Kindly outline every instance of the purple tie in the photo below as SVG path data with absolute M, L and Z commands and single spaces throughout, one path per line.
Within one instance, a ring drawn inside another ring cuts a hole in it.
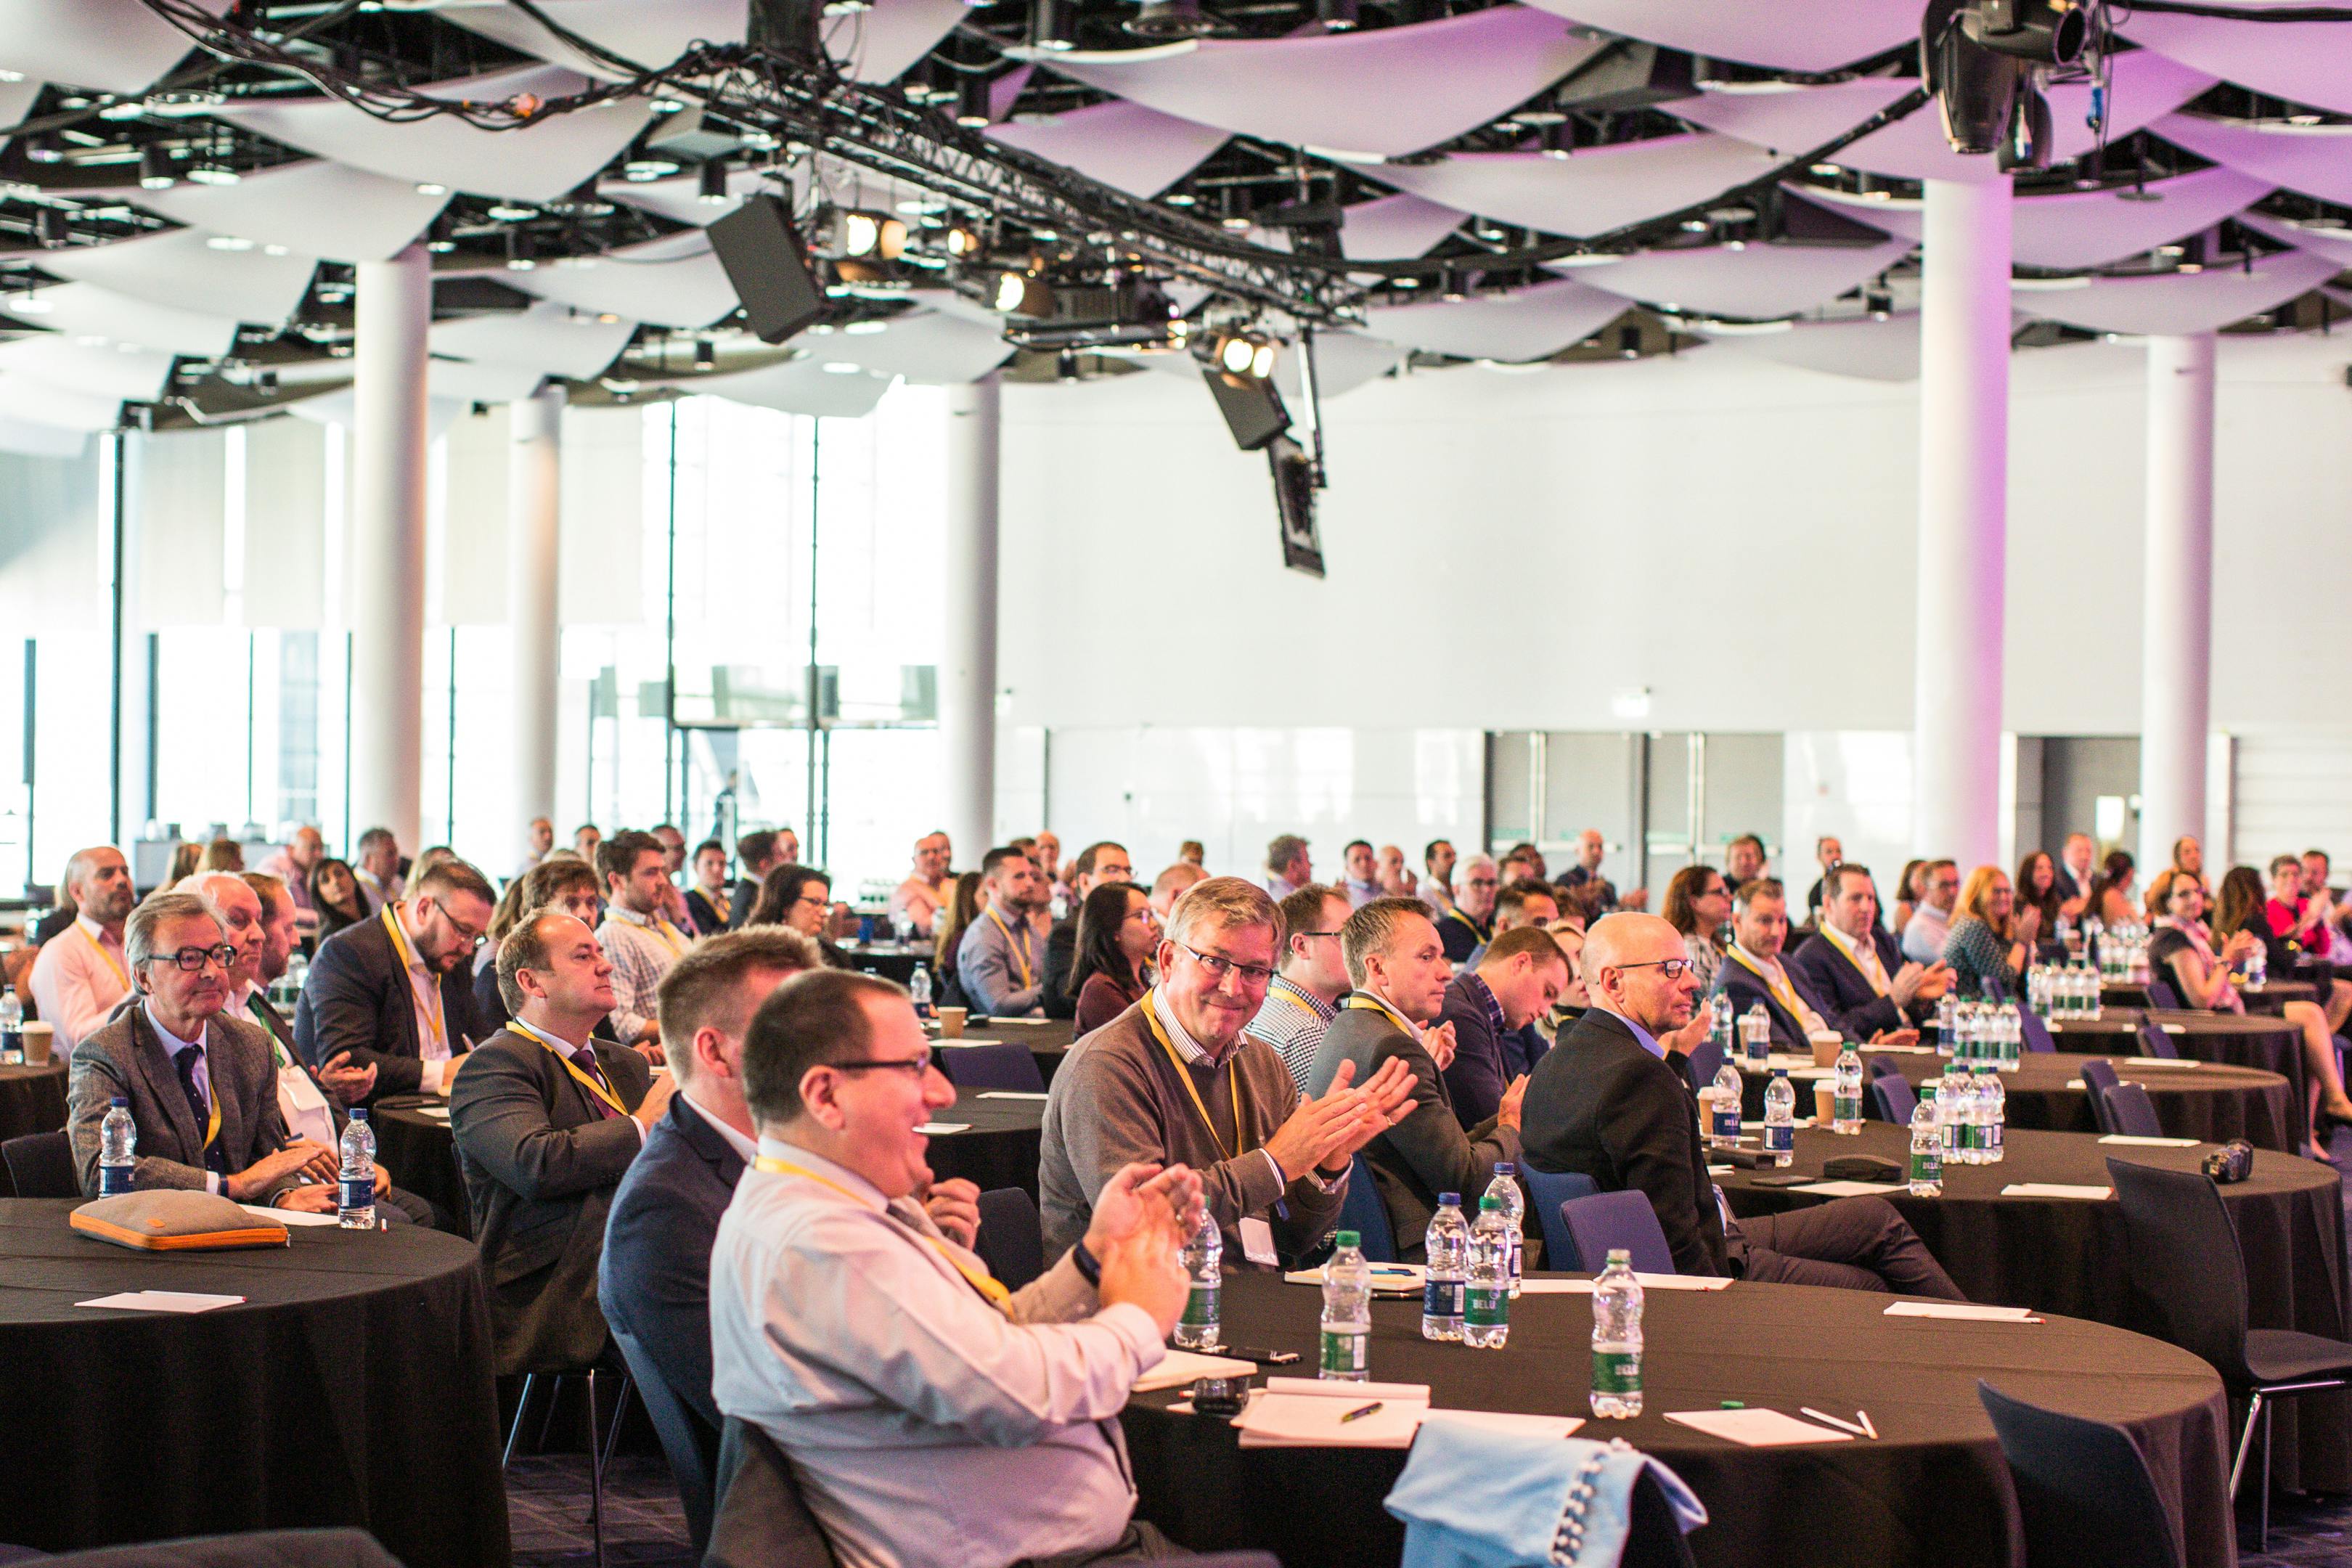
M 571 1058 L 593 1081 L 611 1092 L 611 1086 L 603 1072 L 593 1047 L 584 1046 L 575 1049 Z M 592 1102 L 600 1119 L 609 1119 L 618 1113 L 601 1097 L 592 1095 Z

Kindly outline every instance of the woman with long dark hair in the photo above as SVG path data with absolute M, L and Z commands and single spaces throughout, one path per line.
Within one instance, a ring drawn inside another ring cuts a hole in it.
M 934 971 L 937 976 L 935 994 L 939 1005 L 967 1006 L 958 974 L 958 957 L 962 939 L 984 905 L 985 898 L 981 873 L 969 870 L 957 876 L 935 920 Z
M 1890 934 L 1900 936 L 1912 913 L 1922 900 L 1924 890 L 1918 885 L 1918 874 L 1929 862 L 1924 858 L 1914 858 L 1905 865 L 1896 882 L 1895 897 L 1888 916 Z
M 312 903 L 320 917 L 318 938 L 321 942 L 350 926 L 364 922 L 370 916 L 365 898 L 349 864 L 339 858 L 322 857 L 312 868 L 308 881 Z
M 1702 998 L 1710 990 L 1726 952 L 1719 937 L 1725 921 L 1729 919 L 1730 895 L 1725 878 L 1717 868 L 1701 863 L 1680 868 L 1668 882 L 1661 915 L 1685 937 L 1686 951 L 1698 980 Z
M 2136 863 L 2130 853 L 2118 849 L 2109 852 L 2084 893 L 2084 919 L 2096 918 L 2105 928 L 2134 923 L 2140 914 L 2131 892 Z
M 1128 882 L 1107 883 L 1090 890 L 1080 907 L 1069 993 L 1076 1001 L 1075 1032 L 1080 1037 L 1115 1018 L 1140 999 L 1148 988 L 1144 967 L 1158 944 L 1160 931 L 1145 890 Z
M 2063 901 L 2057 888 L 2053 858 L 2047 851 L 2035 850 L 2027 854 L 2020 863 L 2015 879 L 2015 903 L 2018 908 L 2032 907 L 2039 912 L 2041 931 L 2044 937 L 2054 931 Z

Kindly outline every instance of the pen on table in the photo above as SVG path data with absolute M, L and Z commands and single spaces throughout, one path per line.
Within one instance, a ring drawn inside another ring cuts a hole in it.
M 1874 1439 L 1878 1439 L 1878 1435 L 1866 1411 L 1858 1410 L 1857 1415 L 1862 1425 L 1867 1430 L 1869 1436 Z
M 1866 1433 L 1864 1428 L 1853 1424 L 1830 1415 L 1810 1407 L 1801 1407 L 1801 1414 L 1857 1436 L 1874 1436 L 1875 1433 Z
M 1383 1408 L 1383 1402 L 1377 1401 L 1346 1412 L 1339 1417 L 1339 1424 L 1346 1424 L 1375 1413 Z

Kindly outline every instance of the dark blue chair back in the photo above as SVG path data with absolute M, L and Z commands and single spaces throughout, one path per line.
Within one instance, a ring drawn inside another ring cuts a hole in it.
M 1687 1058 L 1689 1079 L 1695 1091 L 1710 1084 L 1723 1065 L 1724 1051 L 1720 1041 L 1704 1038 L 1690 1053 Z
M 822 1529 L 807 1508 L 789 1458 L 761 1428 L 730 1415 L 722 1432 L 717 1470 L 717 1502 L 709 1546 L 701 1558 L 702 1568 L 835 1568 L 837 1561 Z
M 934 1060 L 946 1077 L 961 1090 L 992 1089 L 1042 1093 L 1046 1088 L 1029 1047 L 1017 1042 L 1003 1041 L 967 1046 L 944 1044 L 934 1049 Z
M 614 1325 L 611 1331 L 656 1430 L 677 1487 L 697 1558 L 709 1547 L 715 1506 L 717 1468 L 721 1434 L 709 1426 L 667 1384 L 658 1368 L 633 1335 Z
M 1917 1102 L 1916 1090 L 1898 1070 L 1868 1080 L 1865 1085 L 1865 1102 L 1877 1118 L 1900 1126 L 1908 1126 Z
M 1042 1223 L 1037 1203 L 1024 1188 L 1003 1188 L 981 1193 L 978 1203 L 982 1225 L 974 1249 L 987 1265 L 992 1275 L 1009 1289 L 1016 1290 L 1037 1279 L 1045 1270 Z
M 2146 1088 L 2137 1083 L 2120 1082 L 2105 1092 L 2113 1133 L 2137 1137 L 2157 1137 L 2162 1135 L 2162 1127 Z
M 2179 1568 L 2183 1555 L 2145 1458 L 2128 1432 L 2108 1424 L 2033 1406 L 2002 1394 L 1980 1379 L 1977 1388 L 2008 1463 L 2020 1508 L 2029 1568 Z
M 2117 1086 L 2118 1079 L 2112 1064 L 2102 1058 L 2092 1058 L 2083 1064 L 2082 1076 L 2097 1131 L 2103 1134 L 2116 1131 L 2107 1098 L 2108 1092 Z
M 2150 1006 L 2158 1009 L 2180 1010 L 2183 1005 L 2180 996 L 2168 983 L 2162 979 L 2151 977 L 2146 986 Z
M 1873 1055 L 1864 1059 L 1864 1082 L 1888 1075 L 1902 1076 L 1900 1067 L 1889 1055 Z
M 1360 1249 L 1368 1262 L 1396 1262 L 1398 1255 L 1392 1222 L 1381 1197 L 1371 1170 L 1360 1152 L 1351 1158 L 1350 1174 L 1338 1222 L 1339 1229 L 1352 1229 L 1359 1234 Z M 1475 1204 L 1475 1194 L 1464 1194 L 1465 1203 Z
M 82 1195 L 74 1167 L 68 1134 L 61 1130 L 19 1136 L 0 1143 L 0 1163 L 5 1163 L 17 1198 L 78 1198 Z
M 1630 1188 L 1572 1199 L 1562 1205 L 1562 1220 L 1575 1261 L 1563 1261 L 1559 1267 L 1569 1271 L 1597 1272 L 1606 1266 L 1606 1254 L 1613 1247 L 1626 1247 L 1637 1272 L 1669 1274 L 1676 1272 L 1670 1248 L 1647 1194 Z
M 1556 1260 L 1574 1252 L 1560 1210 L 1565 1202 L 1598 1192 L 1592 1177 L 1580 1173 L 1544 1173 L 1522 1164 L 1519 1173 L 1528 1188 L 1532 1206 L 1539 1219 L 1544 1243 L 1544 1268 L 1559 1270 L 1569 1266 Z
M 2053 1052 L 2056 1048 L 2055 1042 L 2044 1020 L 2030 1007 L 2020 1009 L 2020 1019 L 2024 1047 L 2028 1052 Z
M 2151 1020 L 2145 1020 L 2139 1025 L 2137 1034 L 2142 1055 L 2155 1058 L 2178 1059 L 2179 1053 L 2169 1034 L 2160 1024 Z

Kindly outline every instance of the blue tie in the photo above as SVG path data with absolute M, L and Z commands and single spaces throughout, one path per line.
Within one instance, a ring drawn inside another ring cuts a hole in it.
M 210 1109 L 195 1079 L 195 1068 L 203 1054 L 200 1046 L 183 1046 L 174 1057 L 178 1076 L 193 1114 L 199 1139 L 203 1139 L 210 1121 Z M 218 1174 L 226 1174 L 225 1152 L 216 1139 L 201 1152 L 202 1162 L 205 1168 Z

